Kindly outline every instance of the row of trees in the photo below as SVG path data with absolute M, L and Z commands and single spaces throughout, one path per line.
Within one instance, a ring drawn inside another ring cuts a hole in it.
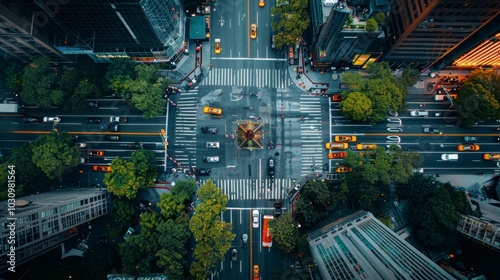
M 372 123 L 380 122 L 385 120 L 389 110 L 396 112 L 402 111 L 404 104 L 404 99 L 409 93 L 408 88 L 416 83 L 418 77 L 418 73 L 415 69 L 405 68 L 400 78 L 392 75 L 388 62 L 381 62 L 379 63 L 370 63 L 367 68 L 367 76 L 357 72 L 350 72 L 342 75 L 342 82 L 349 84 L 349 88 L 342 93 L 342 100 L 340 103 L 340 108 L 343 115 L 348 119 L 359 121 L 368 121 Z
M 220 220 L 221 213 L 225 211 L 228 198 L 210 180 L 205 184 L 201 186 L 198 192 L 199 203 L 195 208 L 195 213 L 191 218 L 187 212 L 198 187 L 194 180 L 178 180 L 170 192 L 162 194 L 159 202 L 160 214 L 154 213 L 142 213 L 140 223 L 140 233 L 132 235 L 127 241 L 119 245 L 119 250 L 126 273 L 132 275 L 140 275 L 149 273 L 156 267 L 163 269 L 165 274 L 171 279 L 205 279 L 230 248 L 235 236 L 232 232 L 232 224 Z M 128 202 L 122 202 L 116 199 L 113 203 L 113 215 L 119 228 L 126 229 L 134 220 L 133 209 Z M 195 259 L 188 268 L 188 253 L 192 250 Z
M 272 20 L 271 25 L 271 30 L 276 33 L 274 40 L 274 44 L 278 49 L 288 45 L 296 45 L 304 32 L 308 28 L 310 20 L 307 10 L 308 0 L 288 0 L 284 1 L 282 0 L 277 2 L 277 5 L 271 8 L 271 16 Z
M 136 63 L 129 59 L 114 59 L 109 66 L 83 60 L 71 65 L 60 65 L 52 63 L 48 57 L 37 57 L 28 65 L 12 63 L 4 69 L 6 85 L 12 90 L 18 92 L 21 99 L 25 103 L 47 109 L 54 107 L 60 107 L 69 112 L 75 113 L 82 112 L 86 107 L 86 99 L 100 97 L 106 92 L 115 94 L 124 99 L 129 101 L 132 109 L 137 109 L 143 112 L 145 118 L 152 118 L 162 114 L 165 107 L 165 102 L 163 95 L 167 86 L 170 82 L 160 77 L 159 70 L 163 65 L 155 64 L 149 65 Z

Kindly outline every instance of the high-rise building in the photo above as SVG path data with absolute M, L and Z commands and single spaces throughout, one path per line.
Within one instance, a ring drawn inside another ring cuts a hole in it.
M 323 279 L 385 279 L 454 279 L 454 278 L 378 220 L 370 212 L 359 211 L 339 219 L 334 219 L 308 232 L 308 240 L 313 257 Z
M 84 189 L 75 189 L 73 190 L 59 190 L 15 199 L 15 206 L 12 202 L 2 201 L 0 209 L 0 249 L 0 273 L 6 271 L 10 266 L 7 261 L 11 259 L 12 252 L 14 254 L 14 264 L 17 266 L 46 252 L 55 248 L 78 233 L 78 227 L 90 221 L 107 214 L 110 210 L 110 195 L 106 190 Z
M 494 222 L 487 219 L 481 219 L 471 216 L 466 216 L 462 215 L 460 220 L 455 229 L 463 236 L 480 244 L 497 252 L 500 252 L 500 224 Z
M 0 49 L 4 46 L 4 51 L 13 56 L 24 59 L 30 56 L 58 52 L 65 55 L 80 54 L 85 54 L 97 61 L 108 61 L 113 58 L 120 57 L 130 57 L 135 60 L 148 62 L 161 61 L 168 61 L 184 48 L 185 35 L 184 26 L 185 16 L 180 4 L 180 0 L 82 0 L 60 1 L 39 1 L 33 0 L 13 1 L 7 0 L 0 2 L 1 20 L 8 25 L 0 28 L 4 29 L 4 37 L 9 37 L 9 40 L 0 41 Z M 16 50 L 16 42 L 25 49 L 22 54 Z M 39 46 L 42 42 L 44 49 Z
M 451 64 L 456 59 L 485 40 L 496 35 L 500 30 L 500 0 L 485 1 L 481 0 L 392 0 L 391 10 L 389 14 L 388 25 L 385 30 L 387 39 L 381 60 L 388 61 L 394 69 L 406 66 L 422 70 L 430 68 L 441 69 Z

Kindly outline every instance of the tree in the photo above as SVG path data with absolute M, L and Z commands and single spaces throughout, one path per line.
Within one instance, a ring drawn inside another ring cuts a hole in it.
M 159 258 L 157 265 L 160 267 L 165 268 L 165 272 L 169 277 L 169 279 L 184 279 L 184 273 L 187 268 L 187 262 L 186 257 L 188 252 L 186 248 L 186 242 L 190 239 L 191 235 L 187 223 L 177 223 L 170 219 L 159 224 L 159 232 L 161 233 L 158 237 L 160 250 L 154 255 Z
M 153 118 L 157 117 L 163 113 L 165 108 L 166 102 L 163 96 L 166 87 L 162 84 L 155 84 L 151 86 L 144 83 L 145 89 L 149 87 L 149 92 L 136 92 L 132 93 L 132 102 L 137 109 L 142 111 L 144 118 Z
M 61 178 L 63 175 L 79 164 L 80 152 L 75 146 L 71 145 L 71 138 L 65 133 L 56 133 L 54 132 L 50 134 L 38 136 L 32 144 L 32 149 L 33 155 L 32 160 L 36 166 L 42 170 L 49 179 Z
M 369 117 L 373 114 L 372 103 L 370 99 L 364 94 L 360 92 L 351 92 L 347 94 L 345 92 L 344 95 L 347 95 L 347 98 L 343 99 L 340 104 L 340 109 L 342 113 L 346 118 L 354 120 L 363 121 L 367 121 Z
M 24 67 L 20 64 L 15 63 L 11 63 L 4 71 L 6 85 L 10 90 L 18 92 L 22 90 L 22 78 Z
M 137 194 L 138 189 L 154 185 L 154 181 L 157 176 L 156 169 L 154 168 L 155 160 L 154 152 L 141 149 L 132 153 L 131 158 L 129 160 L 116 157 L 111 163 L 112 172 L 105 174 L 104 183 L 108 186 L 108 190 L 119 197 L 125 196 L 130 199 L 134 198 Z
M 368 32 L 372 32 L 378 30 L 379 25 L 378 25 L 377 21 L 373 18 L 369 18 L 366 22 L 366 23 L 365 27 Z
M 475 84 L 471 82 L 466 82 L 463 86 L 460 94 L 454 103 L 464 125 L 470 127 L 479 121 L 487 121 L 496 119 L 500 117 L 500 106 L 499 102 L 492 93 L 483 87 L 482 84 Z
M 409 68 L 410 67 L 405 67 L 403 70 L 401 78 L 402 85 L 402 89 L 406 89 L 416 84 L 417 81 L 419 76 L 419 72 L 415 69 Z
M 143 243 L 143 239 L 141 237 L 142 233 L 139 235 L 133 235 L 129 237 L 126 241 L 118 245 L 118 249 L 122 262 L 124 270 L 127 274 L 136 276 L 150 273 L 153 267 L 153 262 L 155 255 L 148 251 L 144 251 L 141 245 Z
M 189 223 L 189 227 L 197 243 L 194 253 L 195 260 L 192 264 L 190 273 L 197 279 L 205 279 L 209 272 L 215 267 L 215 263 L 221 261 L 226 253 L 231 247 L 231 242 L 234 240 L 235 234 L 231 233 L 232 224 L 220 221 L 220 216 L 222 212 L 226 210 L 226 206 L 228 200 L 226 195 L 222 194 L 221 189 L 216 188 L 210 179 L 205 184 L 200 187 L 199 194 L 200 203 L 196 208 L 196 213 L 191 219 Z
M 136 64 L 131 60 L 127 58 L 122 59 L 114 59 L 109 66 L 106 75 L 106 81 L 110 89 L 114 92 L 120 97 L 126 99 L 131 99 L 131 94 L 125 86 L 127 80 L 133 80 L 137 77 L 137 73 L 134 71 Z
M 51 66 L 49 57 L 40 57 L 34 59 L 32 63 L 25 67 L 22 78 L 22 86 L 23 88 L 20 94 L 21 99 L 26 103 L 42 107 L 42 108 L 47 109 L 51 107 L 60 105 L 64 99 L 64 94 L 59 88 L 59 82 L 57 73 Z
M 365 89 L 366 85 L 366 83 L 361 74 L 357 72 L 346 72 L 348 73 L 343 73 L 341 77 L 342 82 L 345 83 L 349 84 L 349 87 L 348 92 L 359 92 Z
M 283 253 L 287 254 L 291 253 L 295 250 L 299 236 L 299 232 L 298 227 L 295 221 L 290 212 L 284 212 L 282 215 L 275 219 L 269 220 L 269 228 L 271 235 L 278 245 L 278 246 Z
M 383 25 L 385 23 L 386 17 L 384 13 L 385 12 L 378 12 L 374 17 L 375 20 L 379 26 Z
M 136 211 L 129 201 L 125 201 L 121 199 L 114 199 L 112 202 L 112 215 L 118 227 L 122 228 L 128 226 L 132 223 L 132 220 Z
M 98 87 L 93 84 L 89 83 L 85 81 L 80 81 L 72 93 L 69 97 L 68 103 L 64 103 L 64 109 L 72 112 L 76 113 L 84 111 L 87 106 L 86 99 L 90 97 L 94 93 L 98 92 Z
M 276 6 L 271 8 L 271 16 L 272 20 L 271 25 L 271 29 L 276 32 L 274 45 L 279 49 L 286 45 L 295 45 L 299 42 L 297 40 L 302 37 L 302 35 L 309 25 L 309 17 L 307 11 L 308 0 L 289 0 L 289 5 Z

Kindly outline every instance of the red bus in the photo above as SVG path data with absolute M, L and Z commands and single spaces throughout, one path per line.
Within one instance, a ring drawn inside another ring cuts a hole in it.
M 268 225 L 268 221 L 272 219 L 274 219 L 274 217 L 270 215 L 265 215 L 263 218 L 262 237 L 262 245 L 264 248 L 268 248 L 272 246 L 272 238 Z

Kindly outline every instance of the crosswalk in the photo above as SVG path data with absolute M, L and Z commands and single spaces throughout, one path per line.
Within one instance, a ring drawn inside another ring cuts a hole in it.
M 176 101 L 177 106 L 176 109 L 175 122 L 169 122 L 175 125 L 174 142 L 173 144 L 177 147 L 183 147 L 179 149 L 174 149 L 173 158 L 184 167 L 191 166 L 196 167 L 196 149 L 197 129 L 196 131 L 197 113 L 198 94 L 197 90 L 188 90 L 190 91 L 180 93 L 179 97 Z
M 321 120 L 321 97 L 312 95 L 300 96 L 300 110 L 301 114 L 306 119 L 301 124 L 301 141 L 302 145 L 301 154 L 301 177 L 312 173 L 321 173 L 323 165 L 322 125 Z
M 262 180 L 256 179 L 213 179 L 212 181 L 216 184 L 218 188 L 222 189 L 222 193 L 226 194 L 229 200 L 249 200 L 272 199 L 284 199 L 287 194 L 287 189 L 291 189 L 293 186 L 293 180 L 289 179 L 266 179 Z M 201 185 L 205 184 L 208 179 L 204 179 L 200 181 Z
M 234 86 L 249 86 L 262 88 L 266 87 L 273 88 L 286 88 L 292 84 L 292 81 L 289 76 L 286 69 L 243 69 L 221 68 L 212 68 L 205 79 L 201 83 L 201 85 Z

